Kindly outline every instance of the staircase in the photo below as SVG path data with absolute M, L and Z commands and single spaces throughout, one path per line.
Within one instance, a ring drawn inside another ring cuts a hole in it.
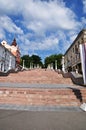
M 51 105 L 56 106 L 78 106 L 82 104 L 80 103 L 86 102 L 86 90 L 85 88 L 81 89 L 71 89 L 67 88 L 63 89 L 64 88 L 58 89 L 60 88 L 56 89 L 36 89 L 24 88 L 26 89 L 22 88 L 0 88 L 0 104 L 9 104 L 16 105 L 14 104 L 21 105 L 34 105 L 53 106 Z
M 23 71 L 16 73 L 11 73 L 6 77 L 0 77 L 0 82 L 10 82 L 14 83 L 12 82 L 17 83 L 37 83 L 41 84 L 39 83 L 46 84 L 73 84 L 71 79 L 69 78 L 65 78 L 61 75 L 63 74 L 58 74 L 57 72 L 50 70 L 46 70 L 45 72 L 45 69 L 35 69 L 30 71 Z
M 0 87 L 0 104 L 4 104 L 21 105 L 29 105 L 36 106 L 34 105 L 43 106 L 79 106 L 84 102 L 86 102 L 86 88 L 77 86 L 75 86 L 72 82 L 70 78 L 63 78 L 63 76 L 54 71 L 48 70 L 38 69 L 34 69 L 36 70 L 27 71 L 23 71 L 18 73 L 14 73 L 10 74 L 6 77 L 0 77 L 0 82 L 8 83 L 8 82 L 17 84 L 18 83 L 37 84 L 42 85 L 40 84 L 45 84 L 46 86 L 46 88 L 26 88 L 10 87 Z M 47 88 L 47 84 L 50 85 L 57 84 L 58 87 L 58 84 L 67 85 L 67 83 L 70 87 L 71 85 L 74 87 L 66 88 L 63 87 L 59 88 L 51 88 L 50 90 L 49 86 Z

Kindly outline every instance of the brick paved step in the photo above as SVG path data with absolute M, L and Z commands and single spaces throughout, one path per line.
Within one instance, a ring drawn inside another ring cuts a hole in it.
M 27 88 L 29 89 L 25 88 L 27 89 L 19 88 L 0 88 L 0 94 L 5 94 L 9 95 L 14 94 L 14 95 L 19 94 L 17 95 L 21 94 L 19 95 L 26 94 L 33 94 L 37 95 L 36 94 L 45 96 L 43 95 L 51 95 L 49 96 L 54 95 L 59 95 L 72 96 L 70 95 L 72 92 L 72 95 L 78 94 L 78 96 L 82 94 L 81 93 L 85 96 L 86 92 L 85 91 L 79 92 L 82 90 L 65 89 L 67 88 L 63 89 L 35 89 Z
M 62 75 L 57 73 L 58 72 L 52 71 L 50 70 L 46 71 L 42 69 L 36 69 L 38 70 L 24 71 L 16 73 L 12 73 L 10 74 L 6 77 L 0 77 L 0 81 L 3 82 L 13 82 L 17 83 L 15 82 L 24 83 L 49 83 L 52 84 L 50 83 L 54 84 L 52 83 L 61 84 L 73 84 L 70 78 L 63 78 L 63 76 Z
M 80 101 L 79 102 L 76 98 L 68 98 L 70 99 L 66 98 L 60 98 L 62 97 L 57 98 L 51 97 L 53 98 L 47 97 L 48 98 L 44 97 L 45 98 L 41 97 L 42 98 L 34 96 L 32 97 L 30 96 L 26 97 L 22 97 L 24 98 L 17 96 L 15 97 L 13 96 L 9 97 L 0 97 L 0 101 L 5 101 L 9 103 L 10 100 L 12 104 L 13 103 L 14 103 L 18 102 L 22 104 L 22 103 L 27 104 L 25 103 L 30 104 L 28 103 L 32 104 L 36 104 L 34 103 L 42 104 L 40 103 L 44 104 L 42 103 L 47 104 L 51 104 L 51 106 L 54 102 L 54 104 L 58 105 L 59 102 L 61 104 L 66 103 L 75 103 L 73 102 L 79 103 Z M 69 100 L 71 99 L 71 101 Z
M 86 101 L 86 90 L 85 88 L 77 90 L 78 89 L 67 89 L 69 88 L 61 89 L 37 89 L 25 88 L 27 89 L 21 88 L 0 88 L 0 103 L 7 104 L 13 104 L 30 105 L 54 105 L 59 106 L 57 105 L 62 106 L 77 106 Z

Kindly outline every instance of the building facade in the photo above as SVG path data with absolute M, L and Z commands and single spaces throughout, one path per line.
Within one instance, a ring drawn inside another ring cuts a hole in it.
M 85 44 L 86 42 L 86 29 L 83 29 L 78 35 L 72 44 L 69 48 L 64 55 L 64 63 L 65 71 L 67 72 L 72 71 L 76 71 L 76 70 L 80 73 L 82 73 L 82 66 L 81 62 L 80 49 L 80 44 Z
M 16 68 L 18 64 L 19 66 L 20 62 L 20 51 L 18 46 L 16 42 L 16 41 L 15 37 L 11 45 L 9 45 L 6 41 L 2 41 L 1 44 L 6 48 L 16 57 Z
M 16 62 L 15 57 L 12 53 L 1 44 L 0 45 L 0 72 L 6 72 L 11 69 L 15 69 Z

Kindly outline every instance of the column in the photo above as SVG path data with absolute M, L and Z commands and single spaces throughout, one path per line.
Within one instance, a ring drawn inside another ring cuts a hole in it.
M 31 67 L 32 65 L 32 69 L 34 69 L 34 64 L 32 62 Z
M 25 60 L 23 60 L 23 69 L 25 68 L 25 64 L 24 66 Z
M 64 61 L 64 56 L 62 56 L 62 71 L 65 72 L 65 68 Z
M 57 60 L 55 60 L 55 70 L 57 70 Z
M 53 69 L 53 64 L 52 62 L 50 66 L 52 67 L 50 67 L 52 71 Z
M 12 56 L 10 56 L 9 63 L 9 71 L 12 67 Z
M 30 69 L 32 69 L 32 63 L 30 61 Z

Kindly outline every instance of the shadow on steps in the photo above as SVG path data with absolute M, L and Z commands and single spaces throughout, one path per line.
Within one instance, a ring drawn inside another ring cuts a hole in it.
M 83 101 L 83 99 L 82 94 L 80 90 L 75 88 L 69 88 L 73 90 L 72 91 L 76 97 L 80 102 L 81 104 Z

